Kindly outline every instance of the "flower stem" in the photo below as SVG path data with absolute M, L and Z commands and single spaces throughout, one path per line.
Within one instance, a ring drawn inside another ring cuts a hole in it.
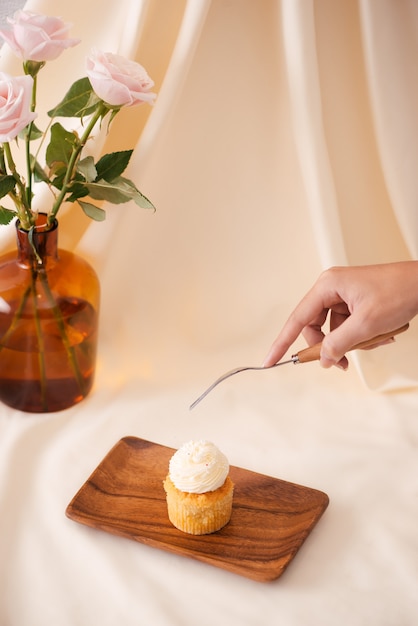
M 96 111 L 89 121 L 77 145 L 73 147 L 73 150 L 69 160 L 66 173 L 61 190 L 55 201 L 48 218 L 48 224 L 51 225 L 55 219 L 57 213 L 64 200 L 73 177 L 76 164 L 81 152 L 98 120 L 106 115 L 109 109 L 102 101 Z
M 74 348 L 69 341 L 61 311 L 50 288 L 47 273 L 44 268 L 37 269 L 37 274 L 40 278 L 46 295 L 51 305 L 52 311 L 61 336 L 62 341 L 67 354 L 68 360 L 76 380 L 82 396 L 86 396 L 85 389 L 85 382 L 80 370 Z
M 39 375 L 41 390 L 41 398 L 42 406 L 44 411 L 48 410 L 46 379 L 45 348 L 45 344 L 38 312 L 36 286 L 37 270 L 32 268 L 31 273 L 31 289 L 33 300 L 34 316 L 35 326 L 38 343 L 38 361 L 40 376 Z
M 11 321 L 10 325 L 7 330 L 3 335 L 1 339 L 0 347 L 0 351 L 7 346 L 8 339 L 12 335 L 16 328 L 18 323 L 20 320 L 28 297 L 31 291 L 31 287 L 28 286 L 22 296 L 19 306 L 15 312 Z
M 33 122 L 30 122 L 29 126 L 28 126 L 25 138 L 26 156 L 27 177 L 26 198 L 26 203 L 30 210 L 31 207 L 32 199 L 32 184 L 33 174 L 31 166 L 30 150 L 30 146 L 31 134 L 33 126 Z M 36 108 L 37 75 L 35 74 L 33 77 L 32 98 L 31 103 L 31 111 L 34 112 Z
M 17 184 L 19 191 L 19 197 L 18 214 L 23 228 L 28 230 L 32 225 L 32 215 L 27 202 L 25 187 L 17 171 L 11 150 L 9 142 L 4 142 L 3 145 L 4 151 L 9 169 Z

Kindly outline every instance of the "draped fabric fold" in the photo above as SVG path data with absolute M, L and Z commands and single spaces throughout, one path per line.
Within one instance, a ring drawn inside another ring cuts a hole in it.
M 314 0 L 285 0 L 282 4 L 283 26 L 283 37 L 292 110 L 292 121 L 306 195 L 321 263 L 324 268 L 333 265 L 347 265 L 347 260 L 338 212 L 338 205 L 323 121 L 324 113 L 323 109 L 317 57 Z
M 283 37 L 292 109 L 292 122 L 314 235 L 322 266 L 386 262 L 416 258 L 418 180 L 415 174 L 417 159 L 417 81 L 414 65 L 408 61 L 415 57 L 418 41 L 416 4 L 409 2 L 395 4 L 391 2 L 376 3 L 372 1 L 333 3 L 323 0 L 309 2 L 285 0 L 281 3 L 283 19 Z M 414 387 L 418 384 L 418 370 L 411 357 L 405 358 L 403 349 L 393 351 L 390 362 L 383 363 L 372 354 L 356 354 L 352 357 L 364 382 L 373 389 L 385 390 Z M 418 340 L 417 328 L 410 330 L 410 341 Z
M 130 170 L 138 173 L 140 180 L 145 174 L 148 163 L 152 158 L 163 129 L 170 123 L 171 113 L 175 107 L 188 73 L 198 41 L 211 0 L 187 0 L 172 18 L 173 22 L 177 22 L 177 35 L 173 39 L 172 47 L 165 46 L 165 54 L 161 54 L 161 46 L 152 49 L 160 56 L 153 62 L 161 73 L 159 77 L 158 100 L 145 121 L 131 116 L 129 120 L 125 122 L 125 131 L 130 141 L 137 133 L 138 137 Z M 115 240 L 116 233 L 122 225 L 122 221 L 117 216 L 111 217 L 103 231 L 99 247 L 96 251 L 99 262 L 100 256 L 106 256 L 110 240 Z M 151 38 L 153 30 L 157 30 L 157 23 L 161 16 L 158 11 L 148 6 L 148 18 L 143 19 L 142 32 L 149 31 Z M 91 250 L 98 238 L 89 229 L 82 240 L 80 250 Z M 143 62 L 140 54 L 142 49 L 140 40 L 136 50 L 129 55 L 139 62 Z M 115 148 L 112 141 L 114 137 L 119 140 L 118 127 L 112 135 L 109 144 L 105 144 L 101 150 Z M 138 134 L 138 130 L 142 125 L 142 131 Z M 177 8 L 184 3 L 179 2 Z M 139 110 L 140 117 L 143 110 Z M 148 5 L 153 3 L 148 0 Z
M 197 200 L 205 205 L 200 188 L 210 195 L 217 193 L 213 185 L 234 190 L 229 199 L 230 225 L 224 224 L 224 237 L 234 236 L 240 206 L 249 202 L 241 177 L 251 174 L 253 189 L 266 189 L 266 202 L 276 208 L 265 212 L 266 232 L 292 227 L 292 217 L 280 208 L 287 196 L 299 215 L 300 233 L 315 249 L 313 264 L 306 257 L 298 261 L 309 267 L 382 262 L 417 256 L 417 179 L 414 170 L 418 155 L 417 86 L 414 66 L 407 60 L 417 56 L 417 4 L 410 0 L 400 2 L 363 0 L 356 2 L 321 0 L 264 0 L 255 12 L 246 1 L 242 6 L 242 19 L 269 20 L 278 27 L 258 38 L 255 22 L 253 58 L 262 60 L 265 48 L 273 62 L 273 37 L 277 63 L 270 68 L 270 85 L 261 83 L 256 112 L 249 94 L 238 92 L 238 79 L 245 76 L 245 65 L 233 67 L 230 48 L 216 50 L 216 19 L 228 24 L 232 14 L 228 6 L 213 0 L 184 0 L 168 5 L 161 0 L 122 0 L 118 5 L 109 0 L 89 3 L 87 9 L 76 1 L 66 7 L 65 19 L 74 24 L 74 32 L 83 42 L 58 62 L 45 68 L 45 80 L 55 88 L 41 91 L 38 106 L 47 109 L 72 81 L 84 74 L 84 58 L 92 46 L 126 55 L 145 65 L 156 83 L 157 101 L 152 110 L 148 106 L 121 112 L 108 135 L 104 128 L 88 146 L 93 155 L 135 146 L 129 172 L 148 196 L 155 196 L 164 213 L 174 199 L 165 182 L 172 178 L 184 198 L 185 215 L 177 221 L 178 235 L 182 232 L 181 219 L 189 220 Z M 113 292 L 115 267 L 122 271 L 127 259 L 144 264 L 134 232 L 144 226 L 137 208 L 105 207 L 108 221 L 99 225 L 90 223 L 77 208 L 65 209 L 60 217 L 63 247 L 76 248 L 100 269 L 107 293 Z M 407 376 L 402 348 L 383 369 L 378 367 L 371 356 L 362 354 L 353 358 L 365 383 L 375 389 L 389 389 L 417 383 L 416 367 Z M 250 149 L 242 149 L 231 132 L 234 126 L 217 103 L 207 113 L 207 104 L 219 78 L 224 81 L 219 98 L 237 104 L 235 121 L 241 118 Z M 300 279 L 305 271 L 294 268 L 294 279 L 287 287 L 286 307 L 298 300 L 307 285 Z M 197 142 L 200 112 L 205 110 L 206 122 L 225 142 L 223 152 L 209 137 Z M 28 0 L 27 9 L 52 14 L 57 8 L 51 0 Z M 182 144 L 195 152 L 202 166 L 195 160 L 184 179 L 184 165 L 189 157 L 175 144 L 182 132 Z M 224 267 L 231 266 L 231 278 L 237 286 L 243 277 L 232 268 L 228 247 L 217 248 Z M 286 191 L 280 176 L 292 162 L 294 149 L 297 154 Z M 167 246 L 165 230 L 155 229 L 155 246 Z M 277 147 L 269 149 L 276 129 L 287 126 L 290 136 L 276 134 Z M 223 174 L 210 177 L 211 167 L 224 158 Z M 257 299 L 266 310 L 274 300 L 267 291 Z M 6 51 L 2 67 L 16 70 L 16 62 Z M 260 126 L 253 139 L 245 121 Z M 214 37 L 212 54 L 208 56 L 205 47 L 209 37 Z M 266 234 L 261 255 L 270 256 Z M 5 244 L 11 240 L 11 229 L 1 234 Z M 195 245 L 188 243 L 190 256 L 200 253 Z M 178 154 L 176 161 L 165 161 L 164 154 Z M 248 311 L 247 295 L 236 289 Z M 205 185 L 193 191 L 198 175 Z M 192 114 L 186 121 L 181 114 L 188 107 Z M 277 171 L 277 189 L 269 182 Z M 279 258 L 288 259 L 286 244 Z M 221 320 L 220 334 L 229 333 Z M 270 270 L 280 273 L 283 262 Z M 208 289 L 216 299 L 213 282 Z M 202 80 L 199 94 L 194 86 Z M 416 328 L 409 332 L 416 339 Z M 48 201 L 46 194 L 38 202 Z M 225 220 L 219 212 L 219 223 Z
M 418 83 L 415 63 L 410 61 L 418 57 L 418 4 L 413 0 L 403 0 L 397 4 L 388 0 L 377 3 L 370 0 L 360 0 L 360 9 L 368 84 L 369 86 L 374 125 L 385 179 L 394 212 L 411 258 L 418 259 L 418 179 L 417 175 L 418 151 Z
M 406 61 L 416 53 L 417 35 L 416 3 L 405 0 L 395 6 L 389 1 L 330 2 L 326 0 L 267 0 L 260 5 L 260 14 L 276 14 L 278 54 L 282 55 L 287 84 L 279 79 L 276 90 L 278 101 L 289 102 L 289 109 L 278 106 L 276 116 L 293 131 L 287 151 L 295 144 L 298 157 L 294 178 L 302 177 L 304 196 L 293 200 L 310 219 L 310 227 L 320 266 L 382 262 L 414 257 L 417 250 L 417 177 L 413 174 L 417 156 L 417 83 L 412 65 Z M 70 71 L 57 75 L 53 66 L 46 68 L 55 90 L 41 93 L 39 105 L 47 107 L 53 95 L 64 91 L 64 81 L 84 74 L 84 57 L 92 45 L 131 57 L 144 64 L 155 79 L 158 98 L 153 110 L 144 107 L 124 112 L 115 122 L 109 136 L 103 128 L 89 147 L 94 155 L 136 144 L 130 170 L 150 195 L 155 181 L 168 179 L 159 154 L 177 122 L 179 107 L 185 107 L 191 67 L 198 73 L 200 60 L 194 55 L 211 31 L 211 20 L 224 10 L 224 19 L 228 19 L 226 8 L 209 0 L 186 0 L 167 6 L 159 0 L 124 1 L 117 6 L 111 2 L 89 4 L 88 15 L 82 14 L 78 2 L 66 8 L 66 19 L 73 22 L 82 42 L 68 64 Z M 117 252 L 109 256 L 109 247 L 128 250 L 137 255 L 135 237 L 129 245 L 125 229 L 140 220 L 133 207 L 122 210 L 105 206 L 108 216 L 106 224 L 92 224 L 80 214 L 74 219 L 73 207 L 62 214 L 62 244 L 66 247 L 76 247 L 102 270 L 105 282 L 111 284 L 113 280 L 109 265 L 118 266 Z M 354 360 L 365 382 L 374 388 L 392 388 L 391 371 L 398 388 L 404 361 L 402 351 L 381 374 L 369 355 L 355 356 Z M 246 202 L 240 194 L 243 152 L 228 150 L 237 166 L 229 175 L 228 185 L 236 187 L 233 202 Z M 264 187 L 263 174 L 274 168 L 279 172 L 284 169 L 286 146 L 274 164 L 267 150 L 254 187 Z M 48 0 L 30 0 L 25 7 L 39 12 L 53 13 L 56 7 Z M 208 81 L 220 72 L 214 61 L 204 61 Z M 104 15 L 99 28 L 88 29 L 97 10 Z M 207 99 L 202 89 L 201 99 L 195 97 L 195 117 Z M 241 101 L 242 115 L 250 119 L 251 102 Z M 187 142 L 198 117 L 182 128 Z M 275 190 L 269 198 L 273 205 L 281 206 L 280 190 Z M 294 283 L 291 287 L 296 301 L 304 289 Z M 172 200 L 157 192 L 163 207 Z M 217 124 L 220 131 L 228 121 L 219 116 Z M 290 217 L 282 214 L 279 221 L 285 225 Z M 6 55 L 6 66 L 16 64 Z M 227 141 L 230 129 L 225 125 L 224 136 Z M 205 144 L 193 148 L 205 153 Z M 412 381 L 407 375 L 405 383 L 408 387 Z M 212 159 L 219 159 L 220 155 L 213 152 Z M 305 226 L 305 237 L 312 236 Z M 179 166 L 173 163 L 172 175 Z M 271 118 L 272 129 L 277 122 Z M 261 100 L 259 115 L 263 115 Z M 166 143 L 169 152 L 174 147 Z

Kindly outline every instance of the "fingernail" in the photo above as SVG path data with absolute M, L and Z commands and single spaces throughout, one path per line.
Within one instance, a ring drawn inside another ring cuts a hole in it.
M 348 365 L 344 366 L 343 364 L 336 363 L 335 366 L 339 369 L 343 371 L 347 371 L 348 369 Z

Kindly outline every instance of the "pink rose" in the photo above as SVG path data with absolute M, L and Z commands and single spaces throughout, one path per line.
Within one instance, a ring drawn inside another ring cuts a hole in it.
M 133 106 L 146 102 L 152 105 L 157 95 L 149 91 L 154 84 L 143 67 L 139 64 L 133 61 L 111 53 L 104 53 L 94 49 L 87 59 L 87 75 L 97 96 L 107 104 L 113 107 L 128 106 Z
M 32 95 L 33 79 L 30 75 L 18 77 L 13 77 L 0 71 L 0 143 L 9 142 L 15 138 L 19 133 L 23 129 L 36 118 L 36 113 L 30 111 Z
M 16 55 L 20 57 L 25 61 L 30 61 L 44 62 L 54 60 L 67 48 L 78 44 L 80 39 L 69 39 L 67 34 L 72 24 L 67 24 L 57 17 L 50 17 L 26 11 L 17 11 L 12 18 L 8 18 L 8 21 L 11 26 L 11 30 L 0 30 L 0 35 L 9 45 Z

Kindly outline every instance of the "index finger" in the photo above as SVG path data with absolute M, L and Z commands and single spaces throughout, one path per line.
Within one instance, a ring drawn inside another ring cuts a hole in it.
M 287 351 L 301 333 L 307 326 L 311 326 L 311 330 L 309 339 L 311 344 L 324 338 L 320 327 L 325 321 L 331 304 L 336 304 L 338 300 L 334 297 L 329 303 L 312 288 L 305 296 L 296 307 L 289 317 L 279 334 L 273 343 L 264 362 L 264 366 L 268 367 L 278 362 Z M 315 338 L 315 331 L 317 334 Z

